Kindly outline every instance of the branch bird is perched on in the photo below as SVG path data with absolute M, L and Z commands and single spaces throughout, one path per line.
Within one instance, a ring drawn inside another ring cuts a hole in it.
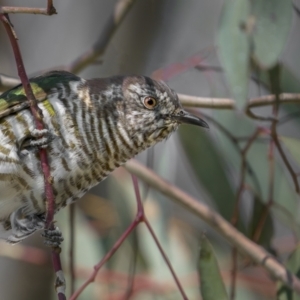
M 144 76 L 118 76 L 109 78 L 85 80 L 70 73 L 61 71 L 55 71 L 35 78 L 30 81 L 39 106 L 43 113 L 43 120 L 47 130 L 37 132 L 29 107 L 29 103 L 21 85 L 0 95 L 0 237 L 14 244 L 23 239 L 35 231 L 44 227 L 45 217 L 45 205 L 44 178 L 40 164 L 38 152 L 38 147 L 47 147 L 51 174 L 54 178 L 53 187 L 56 211 L 80 198 L 92 187 L 101 181 L 113 170 L 140 152 L 166 138 L 177 129 L 180 123 L 188 123 L 208 127 L 204 121 L 184 111 L 179 102 L 177 95 L 164 82 L 158 82 Z

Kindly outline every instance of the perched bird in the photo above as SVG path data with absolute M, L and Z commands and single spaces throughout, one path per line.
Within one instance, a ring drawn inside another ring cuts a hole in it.
M 40 164 L 38 151 L 39 147 L 47 147 L 48 156 L 51 173 L 54 179 L 53 188 L 55 199 L 55 211 L 73 202 L 82 196 L 91 188 L 101 181 L 113 170 L 140 152 L 166 138 L 182 123 L 188 123 L 208 127 L 203 120 L 184 111 L 175 92 L 162 82 L 158 82 L 143 76 L 118 76 L 107 78 L 86 80 L 64 71 L 56 71 L 31 79 L 31 85 L 39 106 L 43 113 L 43 120 L 47 130 L 39 131 L 35 129 L 35 125 L 23 87 L 20 85 L 0 95 L 0 237 L 12 243 L 18 242 L 37 230 L 44 228 L 45 218 L 45 204 L 44 179 Z

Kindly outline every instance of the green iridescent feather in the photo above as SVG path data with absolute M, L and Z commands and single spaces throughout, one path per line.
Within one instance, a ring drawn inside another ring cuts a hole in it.
M 53 71 L 37 77 L 31 79 L 30 82 L 33 92 L 38 102 L 44 101 L 47 99 L 47 95 L 50 93 L 53 88 L 57 88 L 59 83 L 63 85 L 71 81 L 80 81 L 81 79 L 77 76 L 65 71 Z M 0 95 L 0 118 L 19 111 L 30 106 L 28 101 L 22 84 L 21 84 L 7 91 Z

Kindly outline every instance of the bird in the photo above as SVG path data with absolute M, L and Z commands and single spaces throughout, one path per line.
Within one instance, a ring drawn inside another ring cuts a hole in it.
M 44 178 L 39 157 L 39 148 L 47 148 L 50 171 L 53 178 L 52 186 L 55 199 L 55 212 L 79 199 L 91 188 L 103 180 L 115 169 L 144 150 L 167 138 L 183 123 L 192 124 L 208 128 L 208 124 L 204 120 L 185 111 L 179 101 L 177 94 L 165 83 L 141 75 L 125 76 L 114 76 L 106 78 L 84 79 L 66 71 L 52 71 L 31 79 L 30 84 L 42 113 L 45 129 L 37 130 L 23 86 L 19 85 L 3 93 L 0 98 L 0 237 L 13 245 L 45 226 L 46 202 L 44 187 Z

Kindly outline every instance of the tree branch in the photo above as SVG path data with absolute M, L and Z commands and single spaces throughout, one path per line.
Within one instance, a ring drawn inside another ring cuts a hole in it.
M 53 5 L 53 1 L 51 0 L 47 0 L 47 7 L 45 8 L 40 8 L 20 7 L 16 7 L 6 6 L 0 7 L 0 13 L 6 14 L 13 13 L 18 13 L 35 14 L 50 15 L 57 14 L 57 12 L 54 6 Z
M 219 98 L 214 98 L 200 97 L 182 94 L 178 94 L 179 99 L 183 106 L 188 107 L 210 108 L 213 109 L 235 109 L 235 102 L 233 99 Z
M 38 130 L 43 130 L 45 127 L 43 123 L 43 114 L 38 105 L 34 95 L 26 73 L 16 36 L 7 14 L 0 13 L 0 19 L 4 26 L 8 35 L 13 50 L 20 79 L 24 88 L 25 93 L 28 100 L 30 109 L 34 119 L 35 125 Z M 46 206 L 46 223 L 45 225 L 46 229 L 50 229 L 54 228 L 53 222 L 54 210 L 54 195 L 52 186 L 53 178 L 51 175 L 46 149 L 40 149 L 39 153 L 42 171 L 44 175 Z M 60 254 L 60 248 L 54 249 L 53 247 L 52 252 L 52 256 L 53 266 L 56 273 L 56 287 L 58 298 L 60 300 L 66 300 L 65 291 L 65 282 L 61 266 L 59 252 Z M 48 5 L 52 3 L 51 0 Z M 0 11 L 2 11 L 1 6 Z
M 278 100 L 276 99 L 276 95 L 273 95 L 273 94 L 260 97 L 249 100 L 248 104 L 246 107 L 245 111 L 247 115 L 251 118 L 263 121 L 276 121 L 276 119 L 274 116 L 266 117 L 258 116 L 254 114 L 251 110 L 252 108 L 257 107 L 268 106 L 278 104 L 300 104 L 300 94 L 283 93 L 278 95 Z
M 228 241 L 238 249 L 238 251 L 251 258 L 256 263 L 265 268 L 275 279 L 279 280 L 300 294 L 300 281 L 296 276 L 292 274 L 269 253 L 255 243 L 250 240 L 241 233 L 222 217 L 217 213 L 206 206 L 199 201 L 187 194 L 159 176 L 135 160 L 131 160 L 125 164 L 125 168 L 131 173 L 137 176 L 154 188 L 178 203 L 185 208 L 201 218 L 217 231 Z
M 137 0 L 119 0 L 115 6 L 115 8 L 104 27 L 100 35 L 95 43 L 92 47 L 82 54 L 77 58 L 70 64 L 64 67 L 64 69 L 73 73 L 78 73 L 90 64 L 96 60 L 99 56 L 103 55 L 110 41 L 114 35 L 117 29 L 122 22 L 132 6 Z
M 7 14 L 11 13 L 16 14 L 14 13 L 33 14 L 50 15 L 57 14 L 57 13 L 54 7 L 50 8 L 50 10 L 47 9 L 49 8 L 39 8 L 21 7 L 14 7 L 6 6 L 1 8 L 1 10 L 3 14 Z

